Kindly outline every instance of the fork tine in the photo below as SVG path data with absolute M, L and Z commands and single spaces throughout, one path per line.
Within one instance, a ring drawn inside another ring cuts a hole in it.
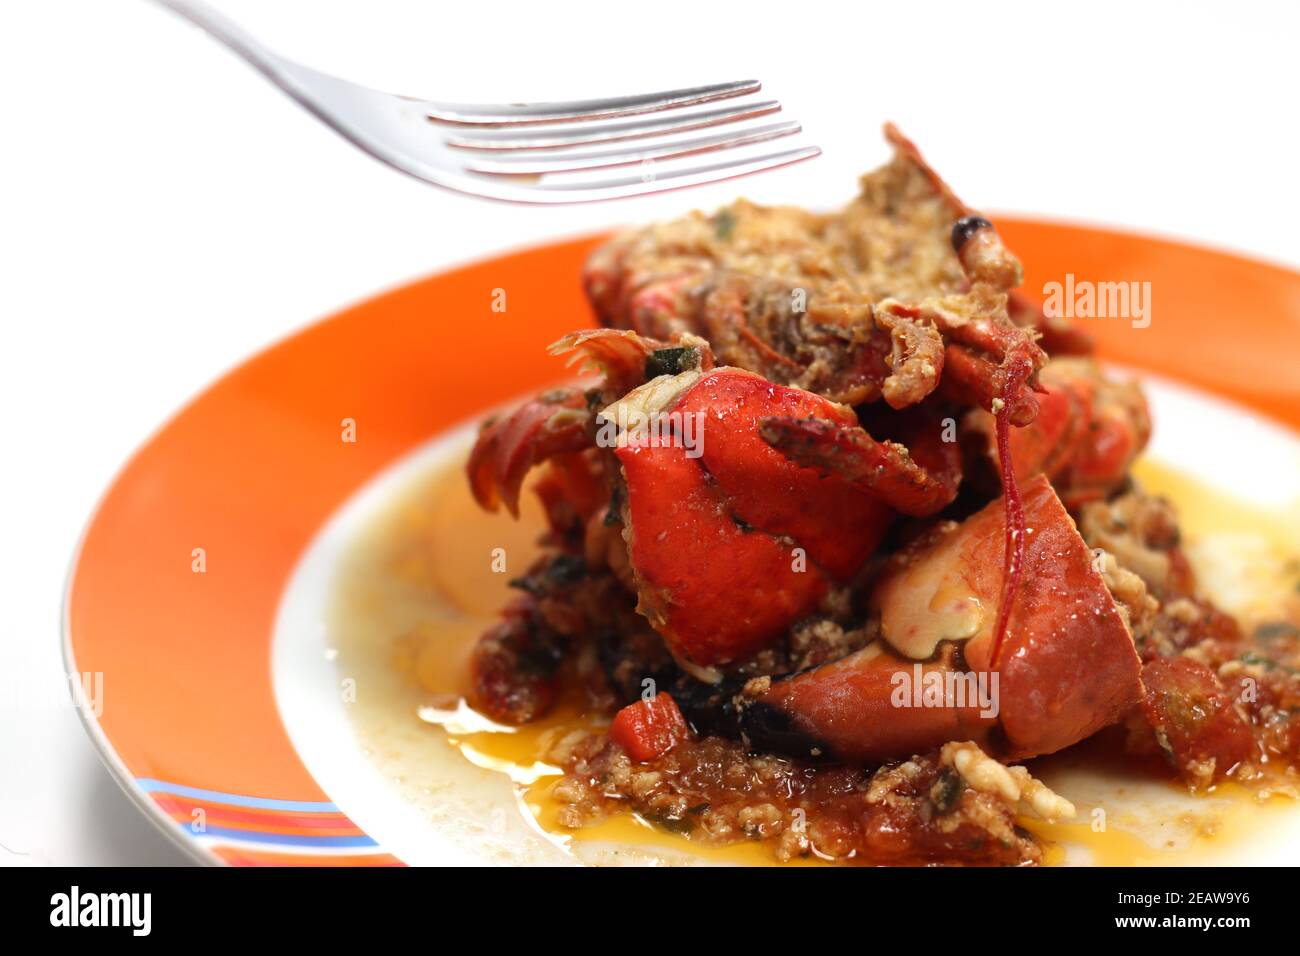
M 561 102 L 522 104 L 457 104 L 420 101 L 427 109 L 429 118 L 437 122 L 489 126 L 505 126 L 613 118 L 679 108 L 757 92 L 761 89 L 761 83 L 755 80 L 743 80 L 639 95 Z
M 755 103 L 732 106 L 703 111 L 673 112 L 662 117 L 618 122 L 597 121 L 537 129 L 507 129 L 451 134 L 446 137 L 446 144 L 466 149 L 496 150 L 541 149 L 610 142 L 683 132 L 767 115 L 781 110 L 778 101 L 761 101 Z
M 750 145 L 801 132 L 802 126 L 795 120 L 780 123 L 737 129 L 709 136 L 678 140 L 660 145 L 647 145 L 638 149 L 620 146 L 610 149 L 581 151 L 565 150 L 549 150 L 538 153 L 526 151 L 507 151 L 500 157 L 488 154 L 492 158 L 468 160 L 465 167 L 470 172 L 501 175 L 538 175 L 630 165 L 650 161 L 673 159 L 703 153 Z
M 727 180 L 789 165 L 816 157 L 822 152 L 817 146 L 807 146 L 756 157 L 696 166 L 654 177 L 632 176 L 603 180 L 581 180 L 570 183 L 543 182 L 520 190 L 510 197 L 514 201 L 545 204 L 580 203 L 631 197 Z

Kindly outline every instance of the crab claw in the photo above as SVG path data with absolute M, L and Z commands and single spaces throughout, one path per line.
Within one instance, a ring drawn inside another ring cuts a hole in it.
M 814 416 L 844 425 L 857 422 L 851 410 L 808 392 L 778 385 L 739 369 L 721 368 L 700 377 L 663 408 L 682 429 L 693 423 L 693 441 L 679 430 L 672 441 L 626 438 L 616 450 L 626 482 L 625 532 L 642 610 L 680 660 L 707 668 L 742 661 L 786 636 L 792 623 L 811 613 L 833 585 L 849 580 L 876 548 L 892 516 L 888 508 L 873 496 L 841 478 L 795 463 L 767 444 L 759 432 L 764 419 Z
M 1124 614 L 1065 509 L 1044 477 L 1038 476 L 1024 490 L 1023 505 L 1028 527 L 1024 582 L 1017 593 L 998 670 L 990 670 L 994 626 L 1002 590 L 1000 569 L 987 556 L 1000 550 L 1005 521 L 1002 502 L 997 500 L 959 525 L 946 523 L 902 552 L 876 586 L 871 601 L 880 616 L 882 639 L 846 658 L 750 691 L 740 705 L 742 729 L 756 742 L 777 739 L 784 748 L 858 762 L 878 762 L 910 756 L 955 739 L 972 739 L 1008 760 L 1058 751 L 1123 718 L 1141 699 L 1140 663 Z

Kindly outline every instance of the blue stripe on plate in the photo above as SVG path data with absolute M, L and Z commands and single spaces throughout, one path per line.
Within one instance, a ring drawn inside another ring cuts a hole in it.
M 208 827 L 200 832 L 191 832 L 194 837 L 218 837 L 259 843 L 289 846 L 336 848 L 359 847 L 374 847 L 379 845 L 369 836 L 319 836 L 289 835 L 240 830 L 222 827 Z
M 245 796 L 185 786 L 149 778 L 137 778 L 136 782 L 144 791 L 152 793 L 157 792 L 177 795 L 197 800 L 203 800 L 250 808 L 287 811 L 330 813 L 339 812 L 337 807 L 333 802 L 313 801 L 297 801 Z

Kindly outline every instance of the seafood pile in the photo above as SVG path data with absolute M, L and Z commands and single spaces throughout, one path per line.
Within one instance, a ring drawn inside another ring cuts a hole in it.
M 1034 862 L 1038 848 L 1014 825 L 1018 812 L 1067 818 L 1074 810 L 1015 763 L 1120 727 L 1130 749 L 1160 752 L 1193 787 L 1297 758 L 1300 737 L 1288 717 L 1298 702 L 1295 640 L 1271 648 L 1268 666 L 1241 665 L 1244 639 L 1233 620 L 1200 597 L 1169 504 L 1144 493 L 1129 474 L 1152 429 L 1141 388 L 1101 373 L 1088 335 L 1017 293 L 1022 269 L 989 220 L 963 204 L 903 135 L 888 125 L 893 161 L 862 179 L 859 197 L 833 215 L 740 203 L 621 235 L 592 254 L 583 281 L 601 327 L 573 332 L 551 348 L 596 378 L 551 390 L 484 424 L 466 467 L 477 503 L 516 514 L 526 477 L 547 513 L 546 555 L 516 583 L 520 594 L 479 642 L 472 658 L 472 705 L 495 720 L 518 725 L 541 718 L 574 686 L 611 719 L 607 732 L 565 742 L 559 754 L 575 827 L 620 803 L 696 838 L 772 838 L 782 858 L 808 853 L 867 862 Z M 1243 701 L 1237 682 L 1248 671 L 1258 693 Z

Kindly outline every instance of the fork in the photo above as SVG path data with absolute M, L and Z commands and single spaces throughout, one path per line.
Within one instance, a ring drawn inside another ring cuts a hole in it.
M 481 105 L 440 102 L 379 92 L 281 57 L 215 9 L 199 0 L 156 0 L 228 46 L 314 115 L 371 156 L 418 179 L 454 191 L 495 200 L 541 204 L 577 203 L 629 197 L 715 182 L 784 166 L 820 155 L 815 145 L 753 155 L 752 150 L 708 162 L 708 154 L 749 147 L 802 131 L 795 121 L 738 124 L 779 112 L 780 104 L 772 99 L 708 105 L 759 92 L 761 84 L 753 79 L 639 95 L 549 103 Z M 691 157 L 706 157 L 693 165 L 681 162 Z M 608 169 L 620 170 L 614 175 L 592 175 Z

